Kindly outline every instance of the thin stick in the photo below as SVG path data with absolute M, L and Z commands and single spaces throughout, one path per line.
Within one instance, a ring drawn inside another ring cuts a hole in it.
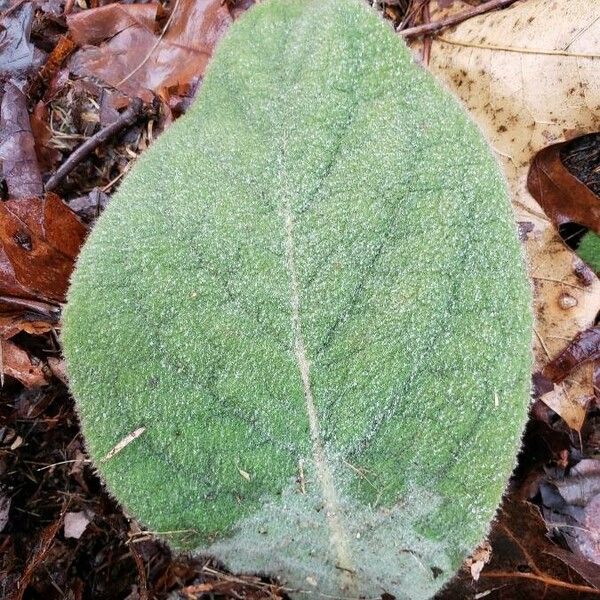
M 480 5 L 473 8 L 449 17 L 432 22 L 412 27 L 399 31 L 400 35 L 404 37 L 412 37 L 434 33 L 441 30 L 452 26 L 474 17 L 496 9 L 503 8 L 513 4 L 517 0 L 490 0 Z
M 518 47 L 492 45 L 458 41 L 439 36 L 437 39 L 442 42 L 453 45 L 471 48 L 475 48 L 500 52 L 509 52 L 523 54 L 527 54 L 555 56 L 562 56 L 572 58 L 577 58 L 596 59 L 600 57 L 600 53 L 596 52 L 571 52 L 563 50 L 556 50 L 536 48 Z
M 432 38 L 428 36 L 423 40 L 422 57 L 422 62 L 424 66 L 429 66 L 432 42 Z M 423 24 L 427 24 L 431 23 L 429 4 L 427 0 L 423 5 L 422 16 Z
M 21 308 L 28 312 L 31 312 L 47 320 L 51 323 L 58 323 L 60 312 L 59 306 L 44 302 L 9 296 L 0 296 L 0 305 L 5 304 L 12 308 Z
M 138 574 L 138 580 L 139 586 L 138 595 L 140 600 L 148 600 L 149 596 L 148 591 L 148 581 L 145 564 L 135 544 L 130 544 L 129 547 L 130 553 L 135 563 Z
M 537 280 L 552 282 L 571 287 L 585 292 L 589 292 L 591 290 L 586 289 L 586 288 L 557 279 L 548 278 L 536 276 L 532 275 L 532 279 Z
M 141 117 L 143 105 L 142 99 L 134 98 L 127 109 L 123 112 L 115 122 L 102 129 L 87 140 L 72 153 L 69 157 L 57 170 L 48 181 L 45 187 L 46 191 L 50 191 L 56 188 L 73 169 L 92 153 L 96 148 L 124 129 L 134 124 Z
M 550 354 L 542 337 L 538 332 L 536 328 L 534 326 L 533 328 L 534 334 L 535 334 L 539 341 L 542 348 L 548 357 L 549 358 L 550 358 Z
M 586 592 L 592 595 L 600 595 L 600 590 L 595 589 L 588 586 L 566 582 L 542 574 L 538 575 L 533 573 L 521 572 L 509 572 L 511 573 L 494 571 L 488 572 L 483 571 L 479 577 L 492 578 L 502 578 L 507 579 L 518 578 L 534 580 L 542 583 L 546 586 L 554 586 L 569 589 L 578 592 Z
M 91 460 L 87 459 L 75 459 L 71 460 L 67 460 L 61 461 L 38 468 L 37 471 L 41 471 L 49 469 L 60 465 L 74 463 L 80 463 L 84 464 L 91 463 Z

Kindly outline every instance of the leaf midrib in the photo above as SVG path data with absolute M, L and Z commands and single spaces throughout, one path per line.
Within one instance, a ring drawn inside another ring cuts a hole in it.
M 289 279 L 289 287 L 293 351 L 300 377 L 308 421 L 312 447 L 312 457 L 319 485 L 329 532 L 330 545 L 335 556 L 335 564 L 339 571 L 340 579 L 340 589 L 352 597 L 358 597 L 358 583 L 350 546 L 350 540 L 344 523 L 333 472 L 324 447 L 318 413 L 313 393 L 310 374 L 311 365 L 303 335 L 301 312 L 301 293 L 296 263 L 295 222 L 292 200 L 294 194 L 288 189 L 287 158 L 287 120 L 283 119 L 280 128 L 280 146 L 278 150 L 277 189 L 280 194 L 281 210 L 284 232 L 285 264 Z M 313 201 L 331 170 L 341 147 L 342 143 L 341 138 L 326 170 L 326 176 L 320 178 L 320 182 L 310 196 Z M 301 38 L 310 21 L 305 15 L 311 10 L 310 6 L 305 9 L 296 26 L 294 34 Z M 294 47 L 289 36 L 286 41 L 284 55 L 286 64 L 291 64 L 290 59 Z M 351 127 L 352 118 L 350 117 L 340 136 L 342 139 Z M 310 209 L 310 204 L 305 209 Z
M 300 310 L 300 292 L 295 258 L 294 219 L 290 197 L 286 192 L 282 204 L 282 214 L 285 232 L 286 262 L 290 283 L 290 297 L 291 321 L 294 355 L 299 371 L 306 408 L 311 439 L 314 466 L 318 479 L 328 525 L 331 544 L 336 556 L 336 566 L 340 569 L 342 590 L 357 596 L 357 585 L 355 579 L 355 571 L 351 555 L 349 540 L 342 518 L 332 470 L 324 450 L 318 415 L 314 400 L 310 377 L 310 363 L 303 337 Z M 285 177 L 285 166 L 281 163 L 280 176 Z

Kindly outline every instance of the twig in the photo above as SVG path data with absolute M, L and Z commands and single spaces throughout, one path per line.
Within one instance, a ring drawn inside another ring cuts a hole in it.
M 10 310 L 16 310 L 20 309 L 29 314 L 28 317 L 29 320 L 45 320 L 53 324 L 58 323 L 60 315 L 60 307 L 46 302 L 32 300 L 10 296 L 4 296 L 0 295 L 0 309 L 6 307 Z
M 122 130 L 134 124 L 141 117 L 143 105 L 142 99 L 134 98 L 127 109 L 123 112 L 115 122 L 102 129 L 87 140 L 72 153 L 69 157 L 57 170 L 48 181 L 45 187 L 46 191 L 50 191 L 56 188 L 62 181 L 73 169 L 93 152 L 96 148 Z
M 587 593 L 591 595 L 600 595 L 600 590 L 584 585 L 561 581 L 552 577 L 541 574 L 522 572 L 507 572 L 497 571 L 485 572 L 485 571 L 479 576 L 483 578 L 499 578 L 508 579 L 519 578 L 537 581 L 543 583 L 545 587 L 552 586 L 569 589 L 575 592 Z
M 429 0 L 422 0 L 421 3 L 417 2 L 413 3 L 409 1 L 409 5 L 407 11 L 402 20 L 396 29 L 400 31 L 406 28 L 409 24 L 413 23 L 417 15 L 422 8 L 422 6 L 425 2 L 429 2 Z
M 49 469 L 54 467 L 57 466 L 65 464 L 78 463 L 87 464 L 92 462 L 91 460 L 87 459 L 75 459 L 71 460 L 67 460 L 61 461 L 47 465 L 46 465 L 35 470 L 40 471 L 41 471 Z
M 148 600 L 149 596 L 148 591 L 148 581 L 145 564 L 135 544 L 130 544 L 129 547 L 130 553 L 135 563 L 138 574 L 138 594 L 140 600 Z
M 427 66 L 429 65 L 431 50 L 432 43 L 432 39 L 429 35 L 423 40 L 422 57 L 422 61 L 423 65 Z M 422 19 L 424 24 L 429 24 L 431 21 L 430 14 L 429 3 L 428 1 L 424 3 L 422 13 Z
M 445 28 L 455 25 L 471 18 L 493 10 L 506 7 L 517 1 L 515 0 L 489 0 L 482 4 L 465 11 L 440 20 L 412 27 L 399 31 L 400 35 L 404 37 L 413 37 L 433 33 Z
M 548 349 L 542 337 L 539 333 L 535 327 L 533 327 L 533 330 L 535 335 L 538 339 L 542 348 L 547 356 L 550 358 L 550 354 Z
M 471 48 L 475 48 L 500 52 L 508 52 L 524 54 L 546 55 L 551 56 L 562 56 L 572 58 L 577 58 L 596 59 L 600 57 L 600 53 L 596 52 L 571 52 L 563 50 L 557 50 L 537 48 L 517 47 L 475 43 L 456 41 L 439 35 L 438 40 L 447 44 Z

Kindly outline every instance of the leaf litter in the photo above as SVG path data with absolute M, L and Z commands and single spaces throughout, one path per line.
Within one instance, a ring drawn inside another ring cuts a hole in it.
M 140 5 L 125 5 L 111 4 L 73 14 L 66 18 L 72 37 L 82 48 L 71 60 L 70 67 L 73 73 L 82 76 L 94 76 L 130 96 L 137 96 L 146 101 L 151 101 L 153 92 L 168 101 L 171 95 L 185 95 L 203 74 L 214 47 L 233 19 L 227 7 L 221 0 L 177 0 L 161 30 L 159 23 L 162 5 L 155 3 Z
M 4 79 L 11 78 L 16 83 L 22 84 L 30 74 L 40 66 L 45 53 L 34 45 L 31 40 L 31 33 L 34 16 L 35 6 L 32 2 L 20 2 L 15 4 L 3 13 L 0 28 L 0 78 Z
M 18 87 L 9 82 L 5 85 L 0 108 L 0 161 L 2 161 L 2 174 L 8 190 L 8 198 L 39 196 L 43 193 L 43 185 L 35 151 L 35 143 L 27 109 L 25 96 Z
M 85 223 L 95 220 L 127 166 L 188 103 L 202 77 L 212 46 L 229 21 L 253 2 L 227 3 L 229 17 L 217 3 L 182 0 L 165 5 L 117 4 L 88 9 L 70 3 L 68 25 L 62 3 L 17 2 L 0 16 L 0 69 L 3 79 L 24 93 L 25 103 L 10 87 L 7 108 L 26 120 L 22 145 L 9 135 L 7 145 L 22 153 L 31 172 L 14 171 L 12 204 L 2 214 L 8 232 L 15 233 L 16 223 L 24 227 L 20 249 L 0 232 L 0 330 L 4 359 L 0 431 L 0 476 L 7 474 L 9 509 L 3 504 L 4 531 L 0 533 L 1 593 L 17 598 L 33 593 L 46 598 L 56 597 L 57 585 L 79 599 L 91 589 L 108 597 L 161 597 L 198 598 L 211 592 L 222 597 L 281 598 L 284 591 L 258 578 L 228 576 L 210 563 L 176 557 L 131 525 L 102 489 L 87 463 L 71 402 L 65 392 L 63 367 L 54 335 L 69 269 L 86 227 L 76 224 L 59 196 L 52 197 L 50 214 L 44 213 L 48 198 L 39 186 L 83 142 L 116 119 L 134 96 L 151 103 L 158 94 L 161 114 L 105 142 L 71 172 L 57 190 Z M 556 224 L 525 192 L 526 171 L 536 151 L 599 128 L 589 70 L 584 60 L 575 71 L 568 59 L 542 55 L 537 62 L 500 49 L 526 47 L 530 37 L 544 50 L 548 31 L 564 32 L 568 50 L 585 55 L 594 38 L 593 9 L 563 6 L 548 13 L 543 0 L 526 0 L 509 9 L 483 15 L 433 36 L 430 53 L 434 71 L 449 65 L 450 87 L 466 86 L 466 97 L 478 98 L 479 87 L 510 92 L 487 96 L 471 111 L 485 113 L 486 98 L 500 116 L 491 122 L 492 136 L 516 196 L 517 219 L 534 268 L 538 314 L 548 313 L 539 323 L 538 376 L 548 395 L 534 405 L 530 424 L 512 492 L 490 536 L 491 557 L 482 549 L 447 590 L 447 598 L 536 598 L 543 586 L 546 598 L 593 598 L 600 586 L 597 563 L 597 462 L 592 457 L 600 451 L 600 417 L 592 386 L 593 350 L 585 331 L 594 325 L 598 284 L 594 275 L 561 241 Z M 375 3 L 401 30 L 478 7 L 478 1 L 442 0 L 425 3 L 420 0 L 398 0 Z M 581 153 L 578 166 L 561 147 L 560 158 L 574 176 L 589 184 L 590 150 Z M 67 514 L 95 515 L 80 538 L 64 537 L 64 520 Z M 194 55 L 194 68 L 165 68 L 161 61 L 182 40 L 186 56 Z M 119 48 L 112 38 L 143 37 L 145 51 L 131 52 L 131 62 L 114 54 Z M 42 249 L 37 262 L 27 260 L 28 235 Z M 218 26 L 183 18 L 192 14 L 213 15 Z M 93 63 L 93 56 L 110 58 L 120 71 L 111 74 L 108 64 Z M 573 84 L 567 89 L 549 81 L 552 72 Z M 550 533 L 534 508 L 523 497 L 540 505 Z M 44 274 L 44 256 L 54 268 L 55 279 Z M 461 73 L 462 58 L 472 52 L 472 64 Z M 561 392 L 552 380 L 561 378 L 569 387 Z M 4 250 L 6 242 L 16 258 L 14 266 Z M 8 356 L 15 366 L 12 375 L 6 371 Z M 33 195 L 18 190 L 38 185 Z M 55 233 L 47 238 L 46 219 Z M 533 22 L 516 26 L 524 15 Z M 73 64 L 90 72 L 75 74 Z M 544 75 L 541 85 L 531 68 Z M 535 98 L 551 99 L 545 108 Z M 66 241 L 78 240 L 65 252 Z

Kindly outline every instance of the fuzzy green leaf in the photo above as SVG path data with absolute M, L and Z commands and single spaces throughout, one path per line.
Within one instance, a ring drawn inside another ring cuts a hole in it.
M 584 235 L 577 249 L 577 253 L 596 273 L 600 273 L 600 236 L 591 231 Z
M 133 515 L 176 545 L 215 555 L 231 569 L 278 575 L 287 586 L 338 596 L 378 596 L 383 590 L 405 599 L 432 596 L 486 532 L 514 464 L 526 416 L 530 368 L 530 294 L 502 176 L 481 135 L 454 99 L 413 63 L 402 41 L 360 0 L 272 0 L 259 4 L 237 23 L 219 47 L 196 104 L 143 155 L 99 221 L 79 258 L 64 319 L 63 344 L 89 451 L 109 489 Z M 124 438 L 129 442 L 102 460 Z

